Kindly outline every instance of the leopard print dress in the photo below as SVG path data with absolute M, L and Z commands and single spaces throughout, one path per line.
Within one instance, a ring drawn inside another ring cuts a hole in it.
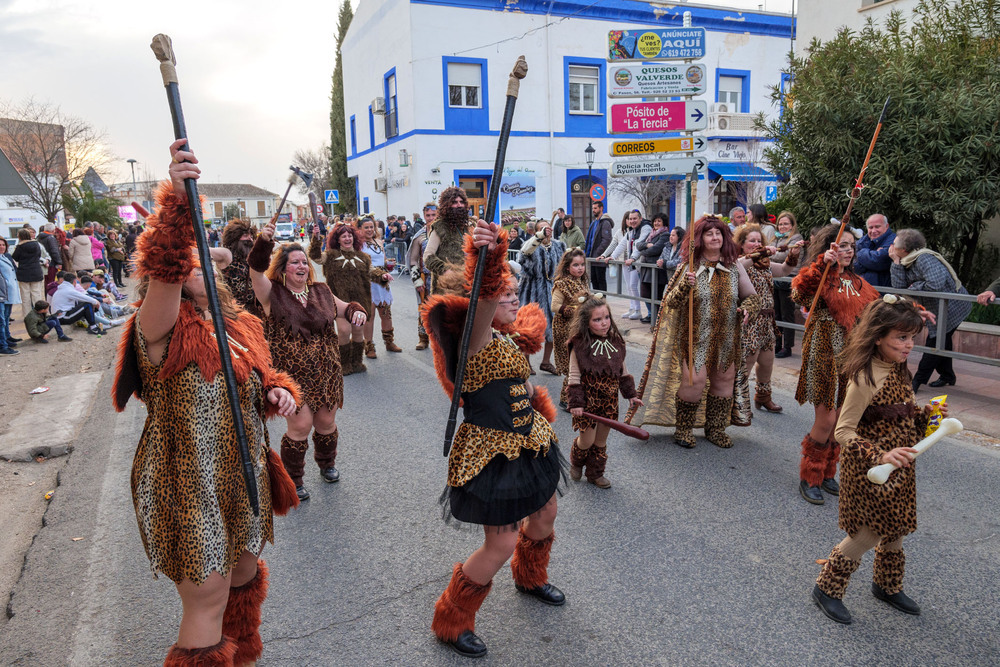
M 197 363 L 191 361 L 175 374 L 165 368 L 175 356 L 171 348 L 178 345 L 178 326 L 211 328 L 211 324 L 197 321 L 184 303 L 160 364 L 154 364 L 147 355 L 146 341 L 136 321 L 133 337 L 148 418 L 135 454 L 131 476 L 133 500 L 140 533 L 154 576 L 160 571 L 176 583 L 188 579 L 200 586 L 213 571 L 227 575 L 245 550 L 258 555 L 266 542 L 273 542 L 273 522 L 267 461 L 268 433 L 264 425 L 264 385 L 260 374 L 255 367 L 237 387 L 259 495 L 260 515 L 253 516 L 242 477 L 240 456 L 227 396 L 226 381 L 220 371 L 207 381 Z M 230 341 L 237 373 L 246 362 L 244 342 L 231 333 Z
M 776 341 L 776 331 L 773 289 L 773 278 L 767 258 L 749 263 L 746 269 L 749 278 L 761 300 L 761 309 L 758 315 L 750 319 L 743 331 L 743 351 L 744 357 L 754 354 L 766 349 L 774 349 Z
M 553 309 L 552 325 L 554 346 L 555 364 L 559 373 L 563 378 L 560 400 L 566 403 L 567 379 L 569 368 L 569 354 L 567 346 L 575 308 L 567 308 L 569 314 L 565 316 Z M 589 292 L 587 284 L 584 280 L 568 276 L 556 279 L 553 285 L 553 294 L 561 293 L 563 305 L 577 305 L 576 299 L 581 295 Z
M 300 386 L 302 396 L 296 414 L 307 404 L 314 413 L 320 409 L 334 410 L 344 407 L 344 388 L 336 321 L 337 312 L 332 293 L 326 284 L 316 283 L 310 286 L 305 305 L 300 304 L 280 281 L 272 281 L 270 312 L 264 319 L 265 336 L 269 343 L 274 368 L 288 373 Z
M 841 456 L 841 489 L 839 499 L 839 527 L 853 537 L 863 528 L 867 527 L 887 541 L 892 541 L 915 531 L 917 527 L 916 508 L 915 464 L 893 471 L 885 484 L 877 485 L 867 479 L 867 471 L 880 463 L 883 454 L 897 447 L 911 447 L 922 439 L 927 423 L 926 417 L 916 404 L 911 384 L 898 368 L 889 374 L 883 384 L 876 392 L 856 428 L 857 435 L 844 445 Z

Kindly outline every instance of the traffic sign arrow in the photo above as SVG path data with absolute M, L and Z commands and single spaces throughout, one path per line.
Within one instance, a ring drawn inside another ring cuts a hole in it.
M 694 120 L 695 123 L 698 123 L 704 117 L 704 113 L 698 108 L 695 108 L 689 112 L 690 118 Z
M 703 170 L 707 165 L 707 164 L 704 159 L 699 157 L 695 163 L 694 162 L 695 167 L 699 170 Z
M 703 149 L 705 145 L 705 141 L 703 137 L 699 136 L 694 136 L 694 147 L 695 151 L 699 151 Z

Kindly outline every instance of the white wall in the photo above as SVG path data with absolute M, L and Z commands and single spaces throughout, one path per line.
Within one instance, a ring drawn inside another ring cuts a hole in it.
M 884 0 L 875 4 L 864 4 L 868 0 L 799 0 L 797 16 L 797 53 L 804 53 L 814 37 L 826 42 L 832 39 L 842 27 L 847 27 L 854 31 L 860 31 L 871 17 L 878 25 L 884 25 L 885 20 L 892 11 L 898 11 L 908 17 L 917 6 L 920 0 Z

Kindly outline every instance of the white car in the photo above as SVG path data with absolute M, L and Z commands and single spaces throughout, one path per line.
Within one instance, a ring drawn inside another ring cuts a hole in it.
M 278 241 L 290 241 L 295 237 L 296 225 L 291 222 L 280 222 L 276 224 L 274 238 Z

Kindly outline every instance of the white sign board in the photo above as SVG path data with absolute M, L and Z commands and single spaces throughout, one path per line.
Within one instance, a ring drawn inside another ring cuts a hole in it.
M 707 168 L 707 162 L 704 158 L 699 157 L 695 158 L 670 158 L 643 160 L 614 161 L 611 166 L 610 175 L 614 177 L 638 177 L 672 175 L 683 175 L 690 174 L 694 169 L 701 170 Z
M 607 95 L 612 98 L 639 97 L 670 97 L 700 95 L 706 92 L 706 67 L 700 64 L 666 63 L 642 63 L 644 64 L 613 65 L 608 67 Z

